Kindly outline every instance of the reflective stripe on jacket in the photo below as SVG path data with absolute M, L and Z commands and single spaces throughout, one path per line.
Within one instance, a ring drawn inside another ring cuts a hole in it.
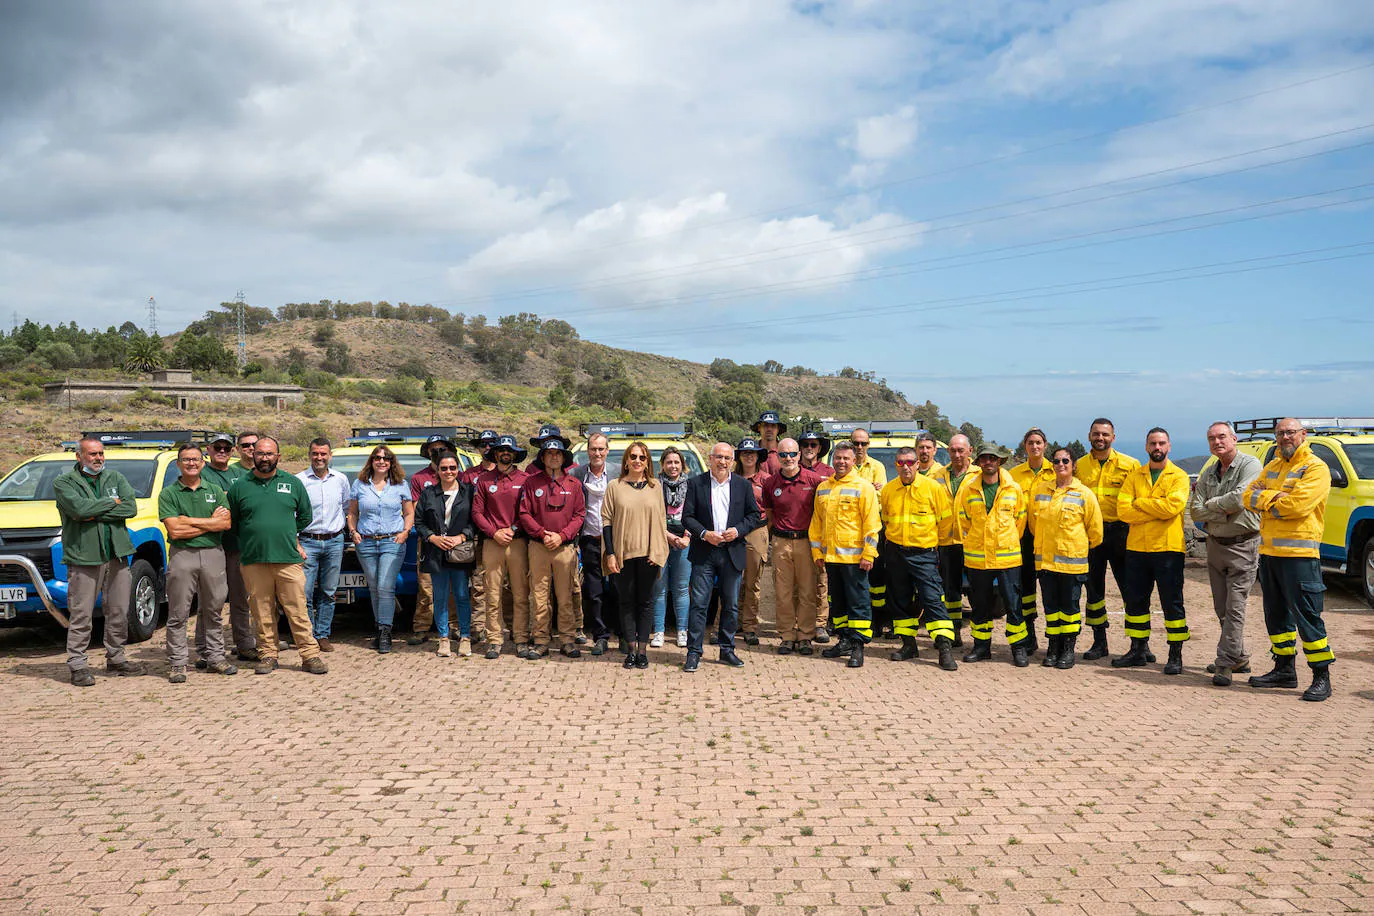
M 1034 534 L 1034 561 L 1037 570 L 1075 574 L 1088 572 L 1088 552 L 1103 541 L 1103 522 L 1099 505 L 1093 492 L 1080 481 L 1074 480 L 1064 487 L 1058 487 L 1054 481 L 1046 482 L 1042 480 L 1036 484 L 1030 501 L 1029 522 Z
M 950 501 L 953 524 L 951 524 L 949 534 L 941 537 L 940 546 L 958 545 L 962 543 L 962 532 L 957 517 L 957 509 L 954 505 L 954 499 L 957 494 L 956 489 L 953 485 L 953 474 L 948 466 L 938 466 L 930 472 L 928 479 L 940 484 L 948 495 Z M 971 474 L 977 476 L 980 472 L 975 465 L 969 465 L 965 472 L 964 480 Z
M 934 548 L 946 537 L 952 525 L 951 501 L 942 485 L 918 474 L 908 486 L 898 478 L 889 481 L 878 495 L 886 539 L 891 543 L 906 547 Z
M 1154 483 L 1148 465 L 1138 466 L 1128 474 L 1121 487 L 1117 505 L 1119 520 L 1130 524 L 1126 550 L 1141 552 L 1184 552 L 1183 516 L 1190 493 L 1191 482 L 1188 474 L 1169 460 Z
M 856 564 L 864 559 L 875 560 L 878 554 L 877 547 L 881 524 L 877 492 L 868 481 L 853 470 L 842 478 L 829 477 L 817 486 L 809 534 L 812 557 L 829 563 Z
M 1027 496 L 1028 501 L 1031 500 L 1036 487 L 1041 481 L 1053 486 L 1055 482 L 1055 474 L 1050 459 L 1045 457 L 1038 472 L 1032 471 L 1028 462 L 1024 462 L 1009 469 L 1011 477 Z M 1028 508 L 1033 511 L 1033 505 Z
M 985 506 L 982 475 L 977 469 L 966 477 L 955 499 L 955 508 L 963 537 L 965 567 L 977 569 L 1007 569 L 1020 566 L 1022 562 L 1020 542 L 1027 520 L 1027 498 L 1005 469 L 999 469 L 999 488 L 992 508 Z
M 1247 486 L 1243 498 L 1245 507 L 1259 513 L 1261 539 L 1260 554 L 1275 557 L 1319 557 L 1324 527 L 1324 512 L 1331 485 L 1330 469 L 1304 442 L 1289 460 L 1278 451 L 1258 477 Z
M 1120 520 L 1118 512 L 1118 496 L 1126 475 L 1141 464 L 1134 458 L 1112 449 L 1105 463 L 1100 465 L 1090 452 L 1079 459 L 1075 466 L 1075 476 L 1094 492 L 1105 522 L 1115 522 Z

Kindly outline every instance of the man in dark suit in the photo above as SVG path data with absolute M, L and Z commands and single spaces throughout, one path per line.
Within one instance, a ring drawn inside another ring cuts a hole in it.
M 742 667 L 744 663 L 734 652 L 734 637 L 738 622 L 738 595 L 746 560 L 746 536 L 764 523 L 749 481 L 731 473 L 735 451 L 729 443 L 718 442 L 711 449 L 709 473 L 697 475 L 689 481 L 683 510 L 683 523 L 691 538 L 688 557 L 692 565 L 690 584 L 690 613 L 687 655 L 683 670 L 690 673 L 697 670 L 702 653 L 708 606 L 714 584 L 719 586 L 719 640 L 721 661 L 733 667 Z

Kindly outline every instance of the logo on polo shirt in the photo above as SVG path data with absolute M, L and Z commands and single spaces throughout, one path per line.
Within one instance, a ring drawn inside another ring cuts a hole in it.
M 290 483 L 283 481 L 277 483 L 276 490 L 279 493 L 289 494 L 292 493 Z
M 543 496 L 543 492 L 542 488 L 535 490 L 535 496 L 537 497 L 541 497 Z
M 488 489 L 490 493 L 496 493 L 498 490 L 498 486 L 495 484 L 491 484 Z
M 774 491 L 774 497 L 780 497 L 783 492 L 781 488 L 776 488 Z
M 215 504 L 216 500 L 214 493 L 206 493 L 205 501 L 209 504 Z

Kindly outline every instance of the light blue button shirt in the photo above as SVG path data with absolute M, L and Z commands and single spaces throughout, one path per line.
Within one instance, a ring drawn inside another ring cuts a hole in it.
M 358 532 L 363 535 L 393 534 L 405 529 L 402 504 L 412 500 L 408 483 L 404 481 L 397 484 L 388 483 L 380 492 L 372 483 L 354 479 L 350 499 L 358 503 Z
M 331 468 L 323 478 L 316 476 L 313 469 L 307 469 L 295 475 L 304 483 L 312 505 L 313 514 L 311 524 L 305 529 L 305 533 L 316 534 L 329 534 L 341 532 L 346 526 L 346 509 L 351 496 L 350 480 L 342 473 Z

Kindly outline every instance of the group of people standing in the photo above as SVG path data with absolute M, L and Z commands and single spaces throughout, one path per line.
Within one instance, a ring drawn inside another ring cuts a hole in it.
M 189 653 L 186 629 L 192 600 L 197 600 L 196 668 L 233 675 L 224 643 L 221 610 L 227 599 L 236 655 L 264 675 L 278 668 L 278 605 L 307 672 L 325 674 L 343 539 L 352 542 L 372 596 L 378 653 L 391 652 L 396 580 L 412 527 L 419 535 L 419 599 L 411 643 L 422 643 L 433 621 L 440 657 L 451 657 L 451 615 L 457 622 L 460 657 L 484 640 L 486 659 L 500 658 L 508 629 L 520 658 L 543 659 L 555 642 L 563 656 L 602 655 L 617 632 L 628 670 L 648 667 L 647 648 L 661 646 L 671 603 L 688 673 L 699 669 L 713 605 L 720 662 L 740 668 L 735 638 L 757 645 L 760 578 L 771 560 L 780 655 L 808 655 L 837 637 L 821 654 L 861 668 L 880 605 L 902 642 L 892 660 L 918 659 L 917 634 L 924 627 L 943 670 L 954 670 L 965 623 L 970 631 L 969 663 L 991 659 L 995 620 L 1002 616 L 1012 664 L 1024 668 L 1039 650 L 1037 588 L 1045 609 L 1046 667 L 1072 668 L 1084 617 L 1094 637 L 1085 661 L 1107 656 L 1106 570 L 1110 567 L 1123 598 L 1128 650 L 1110 663 L 1117 668 L 1150 665 L 1151 595 L 1158 592 L 1169 651 L 1164 674 L 1182 673 L 1182 645 L 1190 638 L 1183 601 L 1184 509 L 1208 531 L 1208 568 L 1222 635 L 1211 673 L 1219 687 L 1249 669 L 1243 641 L 1245 598 L 1258 574 L 1276 668 L 1249 682 L 1256 687 L 1296 687 L 1295 658 L 1299 636 L 1314 678 L 1304 700 L 1329 697 L 1331 653 L 1323 624 L 1318 552 L 1330 472 L 1304 445 L 1305 432 L 1295 419 L 1277 424 L 1278 452 L 1267 467 L 1236 450 L 1234 430 L 1220 422 L 1207 432 L 1216 461 L 1191 492 L 1188 475 L 1170 461 L 1168 432 L 1149 430 L 1145 465 L 1113 449 L 1115 428 L 1105 417 L 1092 421 L 1089 453 L 1076 460 L 1034 427 L 1022 439 L 1027 461 L 1006 470 L 1009 450 L 953 436 L 947 466 L 935 462 L 936 442 L 928 432 L 897 452 L 895 479 L 869 453 L 865 429 L 836 444 L 814 430 L 789 439 L 778 413 L 768 410 L 753 427 L 757 436 L 711 446 L 708 471 L 689 477 L 681 452 L 665 448 L 656 473 L 648 444 L 633 440 L 613 464 L 605 434 L 588 439 L 586 465 L 575 466 L 569 442 L 555 426 L 543 426 L 525 450 L 514 437 L 487 430 L 471 444 L 482 451 L 481 464 L 462 471 L 455 443 L 436 435 L 422 449 L 431 464 L 407 479 L 391 449 L 378 444 L 353 481 L 332 467 L 328 440 L 309 443 L 310 468 L 294 476 L 279 470 L 277 441 L 248 432 L 178 449 L 178 478 L 159 495 L 159 513 L 169 534 L 167 640 L 171 682 L 184 682 Z M 104 469 L 103 444 L 87 436 L 77 446 L 77 464 L 56 486 L 73 597 L 68 652 L 73 684 L 93 684 L 85 656 L 95 595 L 107 594 L 107 668 L 122 675 L 141 671 L 124 657 L 119 596 L 127 593 L 132 490 L 116 470 Z M 971 613 L 964 620 L 965 579 Z

